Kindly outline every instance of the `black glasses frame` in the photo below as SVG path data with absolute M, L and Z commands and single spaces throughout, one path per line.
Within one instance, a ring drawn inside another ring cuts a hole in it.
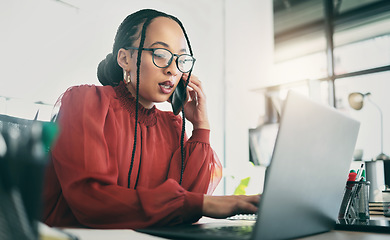
M 143 48 L 140 50 L 150 51 L 152 51 L 153 52 L 152 57 L 153 62 L 156 67 L 161 68 L 166 68 L 170 66 L 174 57 L 176 56 L 176 61 L 175 59 L 176 65 L 176 66 L 180 72 L 185 73 L 189 72 L 192 70 L 196 60 L 194 57 L 189 54 L 175 54 L 168 50 L 169 49 L 161 48 Z M 171 55 L 171 57 L 166 66 L 162 67 L 157 65 L 154 58 L 155 55 L 154 52 L 159 49 L 162 49 L 168 51 Z M 187 71 L 182 71 L 179 66 L 178 61 L 179 57 L 181 57 L 182 56 L 188 56 L 192 58 L 193 59 L 191 68 Z M 128 50 L 132 49 L 133 50 L 139 50 L 141 49 L 137 47 L 127 47 L 124 49 Z

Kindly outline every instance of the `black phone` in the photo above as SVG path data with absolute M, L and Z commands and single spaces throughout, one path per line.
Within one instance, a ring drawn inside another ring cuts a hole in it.
M 182 108 L 184 105 L 188 100 L 188 93 L 185 80 L 181 79 L 180 80 L 176 88 L 170 97 L 169 102 L 170 102 L 172 106 L 173 112 L 176 115 L 178 115 L 182 109 Z

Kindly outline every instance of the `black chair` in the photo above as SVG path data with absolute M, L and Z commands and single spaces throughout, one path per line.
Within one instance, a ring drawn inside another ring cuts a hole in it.
M 44 174 L 44 170 L 47 163 L 47 153 L 45 143 L 45 135 L 50 127 L 49 122 L 30 120 L 0 114 L 0 239 L 5 240 L 17 239 L 24 240 L 33 240 L 38 239 L 38 235 L 37 224 L 40 217 L 41 209 L 41 197 Z

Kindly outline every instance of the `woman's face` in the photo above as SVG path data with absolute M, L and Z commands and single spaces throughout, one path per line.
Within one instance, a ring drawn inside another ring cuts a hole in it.
M 147 108 L 152 107 L 154 102 L 162 102 L 167 101 L 173 92 L 182 76 L 182 72 L 179 71 L 176 64 L 176 57 L 174 57 L 170 65 L 166 68 L 159 68 L 153 63 L 152 56 L 153 52 L 144 50 L 142 53 L 140 69 L 140 77 L 139 100 L 142 105 Z M 147 29 L 144 45 L 144 48 L 163 48 L 169 50 L 171 53 L 180 55 L 186 53 L 186 39 L 180 26 L 174 20 L 164 17 L 156 17 L 150 24 Z M 134 53 L 130 55 L 130 74 L 132 80 L 128 87 L 129 91 L 135 96 L 136 90 L 137 69 L 136 65 L 138 52 L 133 50 L 126 50 L 129 51 L 134 51 Z M 133 46 L 139 46 L 140 39 L 138 39 Z

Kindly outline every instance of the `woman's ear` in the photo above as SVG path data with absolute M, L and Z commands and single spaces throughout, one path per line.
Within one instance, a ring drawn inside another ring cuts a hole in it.
M 127 71 L 130 71 L 131 59 L 130 53 L 129 51 L 122 48 L 120 49 L 119 50 L 117 56 L 117 61 L 120 67 Z

